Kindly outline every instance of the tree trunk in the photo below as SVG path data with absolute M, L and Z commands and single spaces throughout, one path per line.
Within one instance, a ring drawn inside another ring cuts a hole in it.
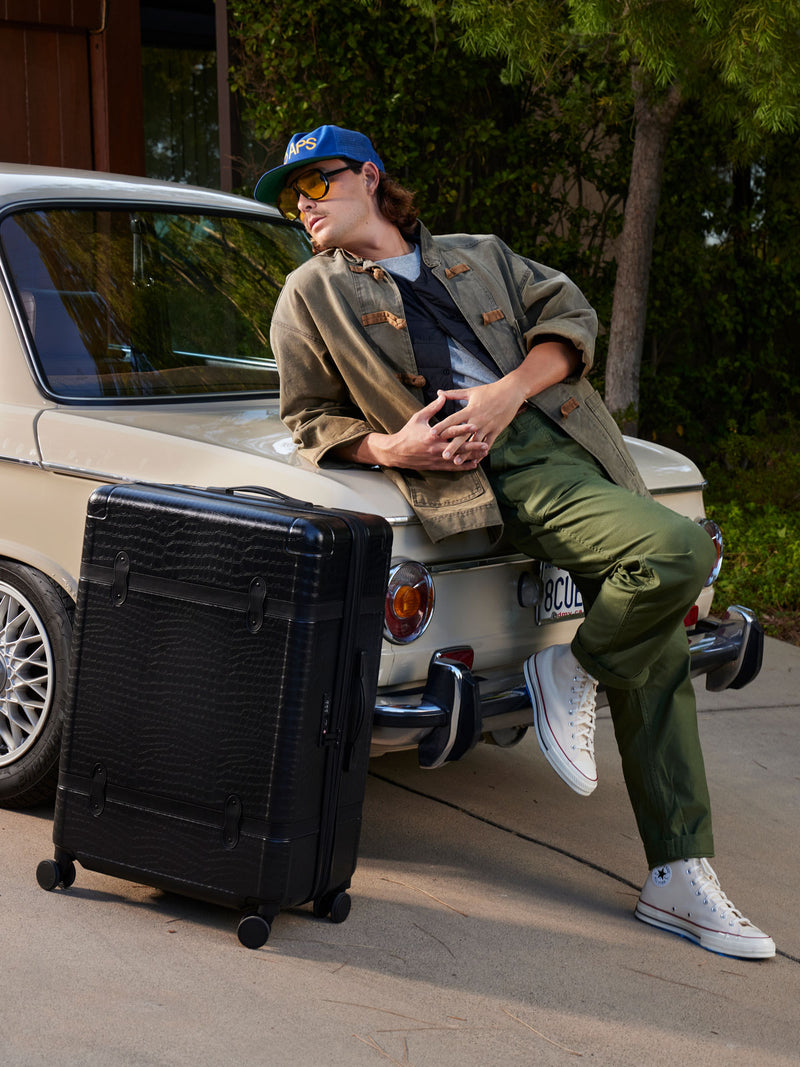
M 670 132 L 681 103 L 681 88 L 674 84 L 657 104 L 648 97 L 639 72 L 633 74 L 635 130 L 631 173 L 618 254 L 607 359 L 605 397 L 608 407 L 626 433 L 637 433 L 638 422 L 640 369 L 644 340 L 650 269 L 666 148 Z

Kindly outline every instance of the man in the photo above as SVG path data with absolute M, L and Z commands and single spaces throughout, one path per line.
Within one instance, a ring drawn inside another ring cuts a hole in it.
M 571 572 L 588 609 L 572 644 L 533 653 L 524 665 L 540 748 L 557 773 L 577 792 L 587 796 L 597 785 L 594 751 L 595 693 L 598 681 L 606 686 L 627 786 L 651 871 L 637 904 L 636 917 L 726 955 L 757 959 L 775 955 L 774 942 L 740 914 L 724 893 L 707 859 L 714 854 L 710 812 L 683 621 L 710 571 L 715 552 L 703 529 L 650 499 L 611 417 L 585 377 L 593 358 L 596 316 L 580 292 L 562 273 L 516 255 L 494 236 L 455 235 L 433 238 L 417 219 L 410 194 L 388 176 L 371 142 L 362 134 L 329 125 L 292 137 L 282 164 L 260 178 L 255 197 L 302 221 L 319 255 L 289 275 L 274 312 L 271 341 L 281 374 L 281 415 L 307 458 L 379 465 L 407 497 L 432 540 L 475 527 L 496 527 L 533 558 L 549 560 Z

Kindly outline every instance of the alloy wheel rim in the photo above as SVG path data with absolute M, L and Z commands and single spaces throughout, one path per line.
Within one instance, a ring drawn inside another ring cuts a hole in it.
M 10 764 L 21 758 L 34 744 L 45 726 L 51 706 L 53 685 L 53 654 L 44 624 L 30 601 L 16 589 L 0 581 L 0 766 Z

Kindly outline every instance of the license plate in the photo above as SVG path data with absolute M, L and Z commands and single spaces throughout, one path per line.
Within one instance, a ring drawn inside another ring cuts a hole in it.
M 538 606 L 538 621 L 542 623 L 574 618 L 583 615 L 583 604 L 581 596 L 568 572 L 549 563 L 542 563 L 540 573 L 543 589 L 541 599 Z

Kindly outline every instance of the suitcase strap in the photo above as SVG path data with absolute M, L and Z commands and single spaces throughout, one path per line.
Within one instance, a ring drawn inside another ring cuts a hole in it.
M 342 614 L 342 601 L 295 603 L 268 596 L 266 579 L 261 576 L 254 576 L 247 591 L 231 590 L 131 571 L 128 553 L 119 552 L 113 565 L 89 563 L 81 567 L 81 579 L 109 588 L 114 606 L 122 606 L 130 593 L 143 593 L 237 612 L 246 616 L 248 629 L 252 632 L 258 632 L 265 617 L 300 622 L 315 623 L 339 619 Z
M 114 812 L 125 808 L 139 810 L 152 815 L 205 827 L 219 834 L 222 846 L 227 850 L 234 850 L 243 838 L 258 840 L 286 841 L 316 834 L 320 824 L 316 817 L 287 821 L 247 816 L 244 812 L 241 798 L 236 794 L 230 794 L 221 808 L 215 808 L 162 795 L 153 792 L 121 785 L 109 779 L 106 769 L 102 764 L 95 764 L 90 776 L 72 772 L 62 771 L 59 778 L 59 789 L 68 792 L 74 798 L 83 797 L 90 814 L 98 819 L 115 818 Z

